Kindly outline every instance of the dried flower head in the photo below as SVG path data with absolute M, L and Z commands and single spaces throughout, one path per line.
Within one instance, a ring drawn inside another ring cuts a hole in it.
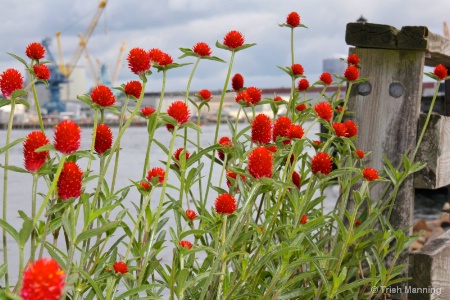
M 357 54 L 350 54 L 347 59 L 347 62 L 348 64 L 357 66 L 359 63 L 359 58 Z
M 114 95 L 110 89 L 110 88 L 104 85 L 102 85 L 95 87 L 92 91 L 90 96 L 91 96 L 92 101 L 102 107 L 108 107 L 114 105 L 114 104 L 116 100 Z
M 211 56 L 212 52 L 210 47 L 207 43 L 201 42 L 200 42 L 195 45 L 194 45 L 192 49 L 198 56 L 203 57 Z
M 22 290 L 21 288 L 20 296 L 25 300 L 35 300 L 39 299 L 54 300 L 60 300 L 63 293 L 64 284 L 64 271 L 60 269 L 59 265 L 54 259 L 48 258 L 43 258 L 36 261 L 32 264 L 30 263 L 23 273 Z
M 197 215 L 195 211 L 188 209 L 185 213 L 187 218 L 192 221 L 197 217 Z
M 190 116 L 190 112 L 187 105 L 182 101 L 174 101 L 169 107 L 167 111 L 167 114 L 172 117 L 177 121 L 179 125 L 186 123 L 189 120 Z
M 351 120 L 346 120 L 343 124 L 346 126 L 348 135 L 346 136 L 351 137 L 358 135 L 358 126 Z
M 235 198 L 231 195 L 227 193 L 223 193 L 225 194 L 221 194 L 216 198 L 215 203 L 215 209 L 217 213 L 222 214 L 232 214 L 237 208 L 237 206 Z
M 57 189 L 59 197 L 64 200 L 67 200 L 71 198 L 76 198 L 81 195 L 82 185 L 82 178 L 83 172 L 76 163 L 72 162 L 65 162 L 57 183 Z
M 28 45 L 25 52 L 28 58 L 38 60 L 44 58 L 46 50 L 45 49 L 40 43 L 34 42 Z
M 314 106 L 314 109 L 319 117 L 327 121 L 330 121 L 333 116 L 333 110 L 331 105 L 327 102 L 320 102 Z
M 113 264 L 113 268 L 116 274 L 117 273 L 124 274 L 128 272 L 128 268 L 126 263 L 124 262 L 118 261 Z
M 363 176 L 367 181 L 374 181 L 378 179 L 379 179 L 379 177 L 378 173 L 375 169 L 371 168 L 366 168 L 362 170 Z
M 349 81 L 353 81 L 357 80 L 359 76 L 359 72 L 358 68 L 357 68 L 353 65 L 349 65 L 345 71 L 344 73 L 344 77 Z
M 70 120 L 64 120 L 55 126 L 54 137 L 54 147 L 60 152 L 64 154 L 70 154 L 78 150 L 80 146 L 81 135 L 81 131 L 78 125 L 74 121 Z
M 259 179 L 264 177 L 271 178 L 273 174 L 273 153 L 265 147 L 259 146 L 251 151 L 248 157 L 248 168 L 249 172 L 254 178 Z
M 336 136 L 340 137 L 344 137 L 348 136 L 347 127 L 342 123 L 333 123 L 332 126 L 335 132 Z
M 97 127 L 94 148 L 95 150 L 100 156 L 112 147 L 113 137 L 111 129 L 108 125 L 104 124 L 99 124 Z
M 227 33 L 224 38 L 223 43 L 225 45 L 232 50 L 239 47 L 243 45 L 245 40 L 244 37 L 239 31 L 234 30 Z
M 314 174 L 321 173 L 324 175 L 326 175 L 330 173 L 332 169 L 332 160 L 330 156 L 327 153 L 323 152 L 319 152 L 312 158 L 311 165 L 312 173 Z
M 330 73 L 326 72 L 325 72 L 321 74 L 319 78 L 324 84 L 329 85 L 332 83 L 332 77 Z
M 31 172 L 36 172 L 44 165 L 46 160 L 49 156 L 49 151 L 35 152 L 35 150 L 41 147 L 50 143 L 45 134 L 40 131 L 33 131 L 27 135 L 26 139 L 23 144 L 24 164 L 26 169 Z
M 441 64 L 438 64 L 434 69 L 434 75 L 436 75 L 440 80 L 444 80 L 448 75 L 448 71 L 446 67 Z
M 211 92 L 207 89 L 203 89 L 198 92 L 198 94 L 201 98 L 202 101 L 204 101 L 208 102 L 211 98 L 212 96 Z
M 356 155 L 361 159 L 363 159 L 365 156 L 365 154 L 363 150 L 359 149 L 358 149 L 356 150 L 355 151 Z
M 289 131 L 292 124 L 292 122 L 289 118 L 285 116 L 281 116 L 275 121 L 273 131 L 273 140 L 275 143 L 278 137 L 284 138 L 288 138 L 289 135 Z M 282 142 L 285 144 L 289 144 L 291 140 L 287 139 L 286 139 Z
M 302 126 L 301 125 L 291 124 L 289 129 L 288 136 L 291 139 L 300 139 L 302 138 L 304 134 L 304 130 Z
M 5 71 L 1 74 L 0 75 L 0 88 L 2 93 L 5 98 L 9 98 L 14 91 L 19 90 L 23 88 L 23 78 L 20 72 L 15 69 L 11 68 Z
M 127 58 L 129 68 L 133 73 L 138 75 L 144 73 L 150 69 L 150 57 L 148 52 L 141 48 L 134 48 L 130 50 L 130 51 Z
M 237 73 L 232 77 L 232 86 L 233 90 L 237 92 L 238 91 L 244 87 L 244 78 L 241 74 Z
M 153 178 L 158 178 L 158 184 L 162 184 L 164 182 L 165 172 L 163 168 L 157 167 L 155 167 L 150 170 L 149 170 L 147 174 L 146 179 L 151 183 Z
M 304 71 L 304 69 L 301 64 L 293 64 L 291 67 L 292 72 L 294 76 L 296 76 L 303 75 Z
M 151 116 L 155 111 L 156 110 L 151 107 L 147 106 L 141 109 L 141 112 L 145 118 L 147 118 Z
M 272 138 L 272 129 L 273 127 L 272 122 L 270 118 L 264 114 L 259 114 L 253 119 L 251 127 L 251 138 L 252 142 L 253 142 L 260 145 L 266 144 L 270 142 Z
M 179 242 L 179 246 L 182 248 L 184 248 L 190 250 L 192 247 L 192 245 L 189 241 L 183 240 Z
M 38 65 L 34 65 L 33 67 L 33 70 L 37 79 L 44 80 L 49 80 L 50 78 L 50 71 L 46 65 L 42 64 Z
M 125 94 L 128 96 L 133 96 L 137 99 L 140 98 L 142 91 L 142 86 L 141 82 L 136 80 L 132 80 L 132 81 L 127 82 L 125 86 L 124 87 Z
M 296 27 L 300 25 L 300 17 L 298 13 L 296 12 L 293 12 L 289 13 L 286 19 L 286 23 L 292 27 Z
M 300 91 L 306 91 L 308 89 L 310 85 L 309 86 L 309 81 L 307 79 L 303 78 L 304 79 L 299 80 L 297 88 Z

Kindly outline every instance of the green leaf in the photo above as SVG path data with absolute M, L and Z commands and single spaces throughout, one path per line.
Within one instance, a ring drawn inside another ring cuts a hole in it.
M 36 149 L 35 148 L 35 152 L 41 152 L 53 150 L 56 150 L 54 146 L 52 144 L 49 144 L 45 145 Z
M 26 68 L 28 68 L 28 66 L 26 62 L 20 57 L 12 53 L 8 53 L 7 51 L 7 54 L 13 57 L 20 62 L 25 65 Z
M 80 268 L 75 268 L 75 270 L 73 271 L 79 272 L 83 278 L 84 278 L 88 281 L 90 286 L 92 287 L 96 294 L 99 300 L 105 300 L 102 291 L 97 284 L 91 277 L 89 274 L 82 269 Z
M 17 139 L 12 142 L 11 141 L 8 145 L 4 145 L 6 146 L 0 148 L 0 154 L 4 153 L 7 150 L 20 143 L 21 143 L 27 139 L 25 138 L 20 138 L 18 139 Z
M 226 63 L 226 61 L 218 57 L 214 56 L 205 56 L 200 58 L 208 60 L 216 61 L 224 63 Z
M 19 238 L 20 242 L 19 245 L 23 248 L 28 240 L 34 228 L 33 225 L 33 220 L 29 219 L 25 220 L 24 220 L 22 228 L 19 233 Z
M 62 221 L 63 227 L 65 231 L 67 234 L 69 241 L 72 242 L 74 238 L 75 233 L 74 232 L 75 228 L 72 228 L 72 222 L 73 214 L 71 213 L 71 209 L 66 209 L 68 210 L 65 210 L 62 216 Z
M 30 106 L 29 102 L 25 99 L 21 98 L 17 98 L 14 100 L 16 104 L 20 104 L 25 105 L 27 109 L 30 109 Z
M 11 104 L 11 101 L 8 99 L 0 99 L 0 107 L 1 107 Z
M 28 170 L 15 166 L 8 165 L 10 166 L 6 167 L 0 164 L 0 167 L 6 169 L 10 170 L 14 172 L 25 173 L 31 173 Z
M 130 296 L 135 295 L 136 295 L 141 292 L 150 291 L 154 288 L 159 286 L 161 285 L 155 284 L 145 284 L 147 285 L 142 285 L 135 288 L 129 290 L 118 296 L 113 299 L 118 300 L 124 299 Z
M 78 95 L 77 98 L 78 99 L 83 102 L 87 104 L 90 107 L 92 107 L 93 103 L 91 97 L 89 95 L 85 94 L 86 95 Z
M 0 219 L 0 227 L 2 227 L 5 231 L 9 233 L 12 238 L 19 244 L 20 240 L 19 237 L 19 233 L 7 222 L 2 219 Z
M 0 266 L 0 278 L 1 278 L 5 275 L 8 270 L 7 268 L 7 264 L 5 263 L 1 265 Z
M 119 222 L 118 221 L 115 221 L 108 223 L 105 225 L 100 227 L 85 231 L 79 234 L 76 240 L 76 244 L 80 244 L 79 243 L 92 237 L 100 235 L 107 231 L 114 229 L 118 226 Z

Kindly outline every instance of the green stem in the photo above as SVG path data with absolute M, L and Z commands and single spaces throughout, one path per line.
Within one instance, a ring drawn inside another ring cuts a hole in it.
M 295 62 L 294 55 L 294 28 L 291 27 L 291 33 L 290 37 L 291 47 L 291 64 L 292 66 Z
M 203 192 L 202 185 L 202 178 L 200 175 L 198 179 L 199 191 L 199 202 L 202 203 L 202 197 L 203 195 L 202 190 Z M 197 147 L 198 151 L 201 151 L 201 148 L 200 133 L 201 132 L 197 131 Z M 197 118 L 197 126 L 199 126 L 200 128 L 201 122 L 201 108 L 198 109 Z M 198 163 L 198 167 L 200 166 L 201 162 L 199 159 Z
M 226 267 L 227 265 L 225 260 L 226 254 L 226 249 L 224 249 L 221 258 L 222 266 L 219 283 L 217 295 L 217 300 L 218 300 L 222 299 L 221 295 L 223 283 L 225 277 Z M 224 215 L 222 229 L 221 244 L 223 248 L 225 245 L 225 241 L 227 229 L 227 214 Z
M 90 154 L 87 166 L 86 173 L 89 174 L 92 162 L 92 159 L 94 151 L 96 136 L 97 127 L 98 123 L 98 111 L 96 108 L 94 111 L 94 120 L 92 137 L 90 150 Z
M 349 84 L 347 91 L 345 100 L 343 105 L 342 110 L 339 115 L 337 120 L 335 121 L 337 122 L 341 122 L 347 106 L 351 90 L 353 83 L 354 82 L 350 81 Z
M 118 169 L 119 160 L 120 148 L 120 144 L 119 142 L 119 146 L 115 152 L 115 157 L 113 174 L 112 178 L 111 189 L 111 193 L 115 192 L 114 191 L 115 185 Z M 125 114 L 128 105 L 129 99 L 129 97 L 127 97 L 124 104 L 122 108 L 121 114 L 119 122 L 119 133 L 122 128 Z
M 41 132 L 45 134 L 45 130 L 43 122 L 42 115 L 40 108 L 40 107 L 36 90 L 35 85 L 34 83 L 31 87 L 32 87 L 32 91 L 34 100 L 37 113 L 40 127 L 41 131 Z
M 32 201 L 31 214 L 31 218 L 34 219 L 36 212 L 36 203 L 37 189 L 38 175 L 37 173 L 33 173 L 32 192 Z M 30 262 L 33 263 L 35 259 L 36 246 L 35 242 L 36 238 L 36 232 L 34 228 L 31 234 L 30 257 Z
M 189 96 L 190 88 L 191 83 L 195 72 L 198 65 L 200 61 L 200 57 L 198 57 L 194 65 L 188 80 L 187 86 L 185 94 L 185 104 L 187 104 Z

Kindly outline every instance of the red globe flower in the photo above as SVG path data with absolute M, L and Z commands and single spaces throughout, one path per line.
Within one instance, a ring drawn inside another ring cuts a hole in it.
M 239 47 L 243 45 L 245 40 L 244 41 L 244 36 L 238 31 L 237 31 L 234 30 L 227 33 L 224 38 L 223 44 L 232 50 Z
M 148 171 L 146 178 L 150 183 L 154 180 L 151 179 L 156 178 L 158 178 L 158 184 L 163 184 L 165 175 L 165 170 L 159 167 L 155 167 Z
M 317 140 L 313 141 L 313 146 L 320 147 L 322 143 L 320 140 Z
M 280 96 L 275 96 L 277 97 L 274 97 L 273 101 L 274 99 L 274 102 L 282 101 L 284 99 Z
M 129 67 L 132 72 L 138 75 L 144 73 L 150 69 L 150 57 L 148 52 L 141 48 L 134 48 L 130 50 L 130 51 L 127 58 L 128 64 Z
M 192 49 L 198 56 L 203 57 L 211 56 L 212 52 L 210 47 L 207 43 L 201 42 L 200 42 L 195 45 L 194 45 Z
M 353 65 L 349 65 L 351 66 L 348 66 L 344 73 L 344 77 L 349 81 L 354 81 L 358 79 L 359 75 L 359 70 Z
M 347 127 L 342 123 L 333 123 L 332 126 L 335 132 L 336 136 L 340 137 L 344 137 L 348 136 Z
M 327 121 L 330 121 L 333 116 L 333 110 L 331 106 L 328 102 L 320 102 L 314 106 L 314 109 L 319 117 Z
M 112 132 L 109 126 L 105 124 L 99 124 L 97 127 L 96 131 L 96 135 L 94 147 L 95 151 L 100 155 L 101 155 L 111 148 L 112 146 L 113 137 Z
M 188 151 L 183 148 L 178 148 L 175 152 L 173 156 L 176 161 L 180 161 L 180 156 L 184 149 L 185 151 L 185 158 L 187 162 L 188 160 L 190 156 L 190 155 L 189 151 Z M 175 161 L 175 165 L 178 169 L 179 167 L 178 163 L 176 163 Z
M 259 179 L 264 177 L 271 178 L 273 173 L 273 153 L 265 147 L 260 146 L 252 150 L 252 151 L 248 157 L 248 168 L 249 172 L 254 178 Z
M 249 106 L 252 102 L 252 98 L 249 93 L 248 94 L 246 90 L 245 91 L 239 92 L 235 97 L 235 101 L 240 104 Z
M 35 152 L 36 149 L 41 147 L 50 143 L 45 134 L 40 131 L 34 131 L 27 135 L 26 139 L 23 144 L 24 165 L 27 170 L 31 172 L 35 172 L 39 170 L 44 164 L 46 160 L 49 156 L 49 151 Z
M 330 156 L 327 153 L 323 152 L 318 152 L 312 159 L 311 165 L 312 173 L 314 174 L 321 173 L 324 175 L 326 175 L 330 173 L 332 169 L 332 160 Z
M 179 242 L 179 246 L 186 249 L 190 250 L 192 248 L 192 244 L 189 241 L 183 240 Z
M 306 104 L 303 103 L 298 105 L 297 104 L 296 109 L 297 111 L 301 112 L 307 108 Z
M 133 96 L 138 99 L 140 96 L 142 92 L 142 85 L 140 81 L 132 80 L 133 81 L 129 81 L 124 87 L 125 94 L 128 96 Z
M 330 85 L 332 82 L 332 77 L 330 73 L 326 72 L 325 72 L 321 74 L 319 78 L 321 81 L 327 85 Z
M 25 52 L 28 58 L 38 60 L 43 58 L 45 58 L 44 57 L 46 50 L 40 43 L 34 42 L 28 45 Z
M 82 180 L 83 172 L 76 163 L 72 162 L 65 162 L 57 183 L 57 189 L 59 197 L 64 200 L 67 200 L 71 198 L 76 198 L 81 195 L 82 185 Z
M 237 206 L 235 198 L 231 195 L 227 193 L 225 193 L 218 196 L 215 201 L 215 209 L 217 213 L 222 214 L 232 214 L 237 208 Z
M 306 224 L 308 219 L 308 217 L 305 213 L 304 215 L 302 215 L 300 222 L 302 224 Z
M 273 141 L 276 142 L 277 138 L 280 137 L 284 138 L 288 138 L 289 134 L 289 131 L 292 124 L 292 122 L 289 118 L 285 116 L 281 116 L 275 121 L 273 131 Z M 291 140 L 287 139 L 282 142 L 285 144 L 289 144 Z
M 304 134 L 304 130 L 302 126 L 300 125 L 291 124 L 291 125 L 289 129 L 288 136 L 290 139 L 300 139 L 302 138 Z
M 211 99 L 212 95 L 210 91 L 206 89 L 203 89 L 198 92 L 199 97 L 200 95 L 201 100 L 208 102 Z
M 22 290 L 21 288 L 20 296 L 25 300 L 44 300 L 42 299 L 51 300 L 60 300 L 63 293 L 64 284 L 64 271 L 60 269 L 59 265 L 54 259 L 48 258 L 43 258 L 36 261 L 32 264 L 30 263 L 23 273 Z
M 251 127 L 251 141 L 257 144 L 260 145 L 266 144 L 270 142 L 272 138 L 272 129 L 273 127 L 272 122 L 269 117 L 263 114 L 259 114 L 253 119 Z
M 291 69 L 293 73 L 294 77 L 295 76 L 303 75 L 304 71 L 304 70 L 301 64 L 293 64 L 291 67 Z
M 358 149 L 356 150 L 355 151 L 355 152 L 360 159 L 363 159 L 365 156 L 365 154 L 363 150 Z
M 361 225 L 361 220 L 359 219 L 358 218 L 355 222 L 355 226 L 358 227 Z
M 141 112 L 145 118 L 147 118 L 151 116 L 155 111 L 156 110 L 151 107 L 150 107 L 146 106 L 148 107 L 143 107 L 141 110 Z
M 79 126 L 75 122 L 71 120 L 64 120 L 55 126 L 54 137 L 54 147 L 60 152 L 64 154 L 70 154 L 78 150 L 80 146 L 81 135 L 81 131 Z
M 255 105 L 259 102 L 261 101 L 262 93 L 262 91 L 261 90 L 256 88 L 257 87 L 248 87 L 246 90 L 246 91 L 251 98 L 251 103 Z
M 238 91 L 244 87 L 244 78 L 241 74 L 237 73 L 232 77 L 232 86 L 233 90 L 237 92 Z
M 218 144 L 222 145 L 222 149 L 225 149 L 226 147 L 231 148 L 233 147 L 232 141 L 229 137 L 225 136 L 223 137 L 222 137 L 218 140 Z M 220 160 L 224 161 L 225 157 L 225 154 L 223 150 L 218 150 L 218 156 Z
M 232 184 L 231 183 L 230 178 L 236 180 L 237 176 L 237 174 L 230 170 L 228 170 L 226 174 L 226 183 L 229 188 L 230 188 Z M 246 177 L 242 175 L 240 175 L 241 180 L 244 182 L 246 182 Z
M 297 87 L 299 91 L 306 91 L 309 87 L 309 81 L 306 79 L 305 78 L 301 79 L 298 83 L 298 86 Z
M 192 221 L 197 217 L 197 215 L 195 211 L 188 209 L 185 213 L 187 218 Z
M 158 66 L 165 67 L 173 63 L 173 58 L 168 54 L 164 52 L 161 55 L 161 56 L 157 62 L 160 65 Z
M 158 63 L 161 59 L 161 58 L 164 53 L 164 52 L 157 48 L 153 48 L 149 51 L 148 55 L 149 54 L 150 61 L 153 62 Z
M 357 135 L 358 133 L 358 126 L 351 120 L 346 120 L 344 123 L 344 124 L 347 128 L 348 137 L 352 137 Z
M 46 65 L 42 64 L 40 65 L 35 65 L 33 66 L 33 70 L 37 79 L 44 80 L 49 80 L 50 78 L 50 71 Z
M 297 188 L 300 189 L 301 187 L 301 178 L 298 172 L 297 171 L 293 171 L 292 177 L 292 181 Z
M 20 72 L 12 68 L 5 70 L 1 75 L 0 73 L 0 88 L 2 93 L 5 98 L 9 98 L 14 91 L 18 90 L 23 88 L 23 78 Z
M 366 168 L 362 170 L 363 176 L 367 181 L 374 181 L 380 178 L 376 170 L 372 168 Z
M 296 12 L 293 12 L 289 13 L 286 19 L 286 23 L 292 27 L 294 28 L 295 27 L 299 26 L 300 22 L 300 17 L 298 13 Z
M 446 67 L 441 64 L 440 64 L 436 66 L 434 70 L 434 75 L 436 75 L 440 80 L 444 80 L 447 76 L 448 75 L 448 71 Z
M 276 145 L 267 145 L 265 146 L 270 152 L 275 153 L 276 153 L 278 149 Z
M 91 98 L 93 102 L 101 106 L 102 107 L 108 107 L 114 105 L 114 104 L 116 100 L 114 95 L 110 89 L 110 88 L 104 85 L 101 85 L 94 88 L 91 93 Z
M 128 272 L 128 268 L 126 263 L 124 262 L 119 261 L 114 263 L 113 266 L 115 273 L 117 273 L 124 274 Z
M 186 123 L 189 120 L 190 116 L 190 112 L 187 105 L 182 101 L 174 101 L 169 107 L 167 111 L 167 114 L 172 117 L 177 121 L 179 125 Z
M 359 59 L 358 55 L 354 54 L 350 54 L 347 59 L 347 63 L 353 65 L 357 66 L 359 63 Z
M 147 182 L 143 181 L 139 183 L 142 188 L 147 191 L 151 190 L 150 189 L 150 184 Z

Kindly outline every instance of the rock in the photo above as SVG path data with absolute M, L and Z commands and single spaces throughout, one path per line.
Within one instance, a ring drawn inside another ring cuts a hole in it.
M 429 229 L 426 222 L 423 218 L 420 218 L 416 223 L 413 228 L 413 232 L 415 233 L 419 233 L 421 230 L 428 231 Z
M 428 230 L 433 231 L 435 227 L 443 228 L 441 227 L 442 221 L 439 219 L 435 219 L 437 220 L 432 220 L 426 221 L 426 222 L 428 229 Z
M 411 251 L 414 251 L 419 249 L 423 247 L 423 244 L 417 241 L 415 241 L 411 246 Z
M 435 239 L 438 238 L 445 233 L 445 230 L 441 227 L 434 227 L 432 231 L 426 243 L 426 244 Z

